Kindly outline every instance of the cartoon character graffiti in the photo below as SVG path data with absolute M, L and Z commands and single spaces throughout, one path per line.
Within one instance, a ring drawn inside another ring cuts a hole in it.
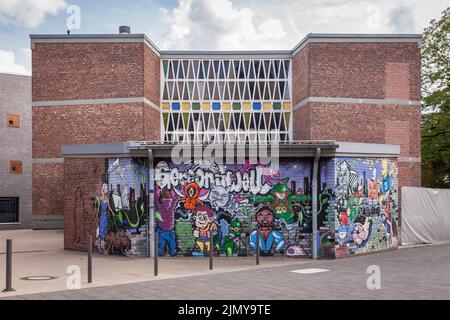
M 355 193 L 357 189 L 358 181 L 358 173 L 352 169 L 350 165 L 346 160 L 342 160 L 337 163 L 336 170 L 337 177 L 336 192 L 337 201 L 339 205 L 346 206 L 346 198 Z
M 196 247 L 192 254 L 194 256 L 203 256 L 214 248 L 210 248 L 210 237 L 212 237 L 217 230 L 217 227 L 213 219 L 213 211 L 209 208 L 205 206 L 199 206 L 192 210 L 192 218 L 194 225 L 193 235 L 195 239 L 196 243 Z
M 240 242 L 241 234 L 243 229 L 243 225 L 241 221 L 240 221 L 236 219 L 231 222 L 231 223 L 229 227 L 229 231 L 228 235 L 224 237 L 223 244 L 221 248 L 225 253 L 227 257 L 230 257 L 234 255 L 237 249 L 240 249 Z
M 98 241 L 97 246 L 100 253 L 108 254 L 109 250 L 107 250 L 107 239 L 109 223 L 112 219 L 113 221 L 115 215 L 109 204 L 109 198 L 108 183 L 102 183 L 100 192 L 100 196 L 95 198 L 95 203 L 97 215 L 97 237 Z
M 218 185 L 213 185 L 210 190 L 208 194 L 208 200 L 211 206 L 215 211 L 217 213 L 222 212 L 227 213 L 231 216 L 235 217 L 239 211 L 239 202 L 234 199 L 231 190 L 230 186 L 226 188 L 222 186 Z
M 286 243 L 281 233 L 274 229 L 274 215 L 271 209 L 267 207 L 262 207 L 256 214 L 257 227 L 259 228 L 260 232 L 259 244 L 260 246 L 261 255 L 266 256 L 272 255 L 276 253 L 281 253 L 286 247 Z M 250 240 L 249 244 L 252 249 L 257 249 L 257 229 L 250 233 Z
M 195 209 L 196 205 L 201 205 L 204 203 L 199 199 L 200 193 L 200 187 L 197 182 L 192 182 L 187 184 L 184 188 L 184 192 L 185 196 L 180 198 L 180 201 L 184 201 L 184 208 L 187 210 L 191 210 Z
M 160 191 L 159 198 L 156 199 L 155 204 L 157 212 L 158 253 L 161 256 L 165 255 L 166 251 L 166 247 L 168 247 L 169 255 L 173 257 L 176 255 L 176 245 L 174 227 L 175 229 L 175 211 L 178 201 L 178 197 L 175 192 L 171 192 L 169 189 L 164 189 Z
M 371 219 L 370 217 L 366 217 L 364 224 L 359 223 L 355 223 L 355 227 L 352 234 L 353 239 L 354 243 L 358 246 L 358 248 L 364 247 L 368 241 L 370 237 L 371 231 Z
M 268 195 L 264 195 L 254 196 L 250 197 L 249 201 L 256 203 L 264 203 L 270 205 L 275 214 L 275 218 L 279 221 L 280 225 L 284 226 L 288 229 L 292 229 L 294 225 L 295 219 L 295 212 L 292 207 L 293 201 L 298 200 L 293 198 L 291 190 L 287 186 L 287 179 L 282 183 L 278 183 L 273 187 Z

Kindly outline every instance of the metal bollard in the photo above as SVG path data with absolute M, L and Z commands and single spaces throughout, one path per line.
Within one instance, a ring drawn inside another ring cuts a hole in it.
M 158 233 L 156 229 L 154 232 L 154 275 L 155 277 L 158 276 Z
M 256 251 L 256 265 L 260 265 L 260 234 L 259 225 L 257 228 L 257 235 L 256 240 L 257 244 Z
M 213 270 L 213 253 L 214 255 L 213 244 L 214 244 L 212 232 L 209 233 L 211 233 L 209 241 L 209 266 L 210 270 Z
M 87 242 L 88 248 L 87 247 L 88 257 L 88 283 L 92 283 L 92 278 L 93 274 L 92 269 L 93 265 L 93 261 L 92 244 L 92 235 L 88 235 L 88 244 Z
M 12 241 L 11 239 L 7 239 L 6 244 L 6 288 L 2 291 L 5 292 L 11 292 L 15 291 L 12 287 Z

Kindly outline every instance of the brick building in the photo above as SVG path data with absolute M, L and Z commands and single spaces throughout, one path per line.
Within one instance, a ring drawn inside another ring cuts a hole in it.
M 155 223 L 159 241 L 159 254 L 204 255 L 210 249 L 206 239 L 213 235 L 217 254 L 232 255 L 253 254 L 255 247 L 255 229 L 258 225 L 266 234 L 260 241 L 262 254 L 311 255 L 315 252 L 322 256 L 337 257 L 392 248 L 397 246 L 398 198 L 401 185 L 420 186 L 420 35 L 310 34 L 291 51 L 199 52 L 160 51 L 144 34 L 120 34 L 116 35 L 31 35 L 33 67 L 32 89 L 33 123 L 33 216 L 41 224 L 64 225 L 66 249 L 84 249 L 86 233 L 96 236 L 98 251 L 109 254 L 144 255 L 153 253 L 150 245 Z M 171 156 L 174 146 L 201 143 L 204 149 L 211 145 L 226 143 L 236 151 L 240 148 L 247 152 L 253 146 L 279 146 L 279 171 L 268 174 L 263 165 L 250 163 L 247 156 L 241 164 L 235 156 L 233 164 L 200 164 L 188 160 L 178 165 Z M 312 240 L 315 211 L 317 211 L 317 242 Z M 191 207 L 190 200 L 201 201 Z

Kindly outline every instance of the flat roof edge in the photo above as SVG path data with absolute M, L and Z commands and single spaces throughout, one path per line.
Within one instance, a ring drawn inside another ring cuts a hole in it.
M 202 51 L 197 50 L 191 51 L 179 50 L 161 50 L 148 38 L 146 34 L 138 33 L 134 34 L 45 34 L 29 34 L 32 44 L 37 41 L 54 41 L 99 40 L 121 40 L 121 41 L 141 39 L 148 43 L 160 56 L 203 56 L 208 55 L 212 56 L 229 55 L 287 55 L 285 56 L 294 55 L 304 46 L 310 41 L 316 39 L 326 42 L 336 42 L 332 40 L 344 41 L 348 39 L 354 42 L 355 40 L 368 41 L 373 40 L 378 42 L 386 39 L 393 43 L 396 39 L 400 42 L 420 42 L 422 38 L 422 34 L 373 34 L 351 33 L 311 33 L 307 35 L 291 50 L 245 50 L 215 51 L 206 50 Z
M 370 155 L 389 156 L 398 157 L 400 154 L 400 145 L 382 144 L 365 143 L 349 142 L 342 142 L 338 141 L 336 142 L 339 146 L 336 151 L 337 155 L 341 154 L 356 155 Z

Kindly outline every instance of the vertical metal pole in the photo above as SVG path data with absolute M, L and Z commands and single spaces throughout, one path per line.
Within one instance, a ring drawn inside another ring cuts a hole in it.
M 256 245 L 256 265 L 260 265 L 260 231 L 259 226 L 257 226 L 257 230 Z
M 87 247 L 88 255 L 88 283 L 92 283 L 92 269 L 93 265 L 92 256 L 92 235 L 88 235 L 88 249 Z
M 321 153 L 321 149 L 317 148 L 315 156 L 313 169 L 312 190 L 312 249 L 312 253 L 313 259 L 317 259 L 318 249 L 317 241 L 318 233 L 317 211 L 318 205 L 317 199 L 318 187 L 318 167 Z
M 154 235 L 154 255 L 154 276 L 158 276 L 158 234 L 155 229 L 154 231 L 153 229 Z
M 213 244 L 214 242 L 213 237 L 213 233 L 214 232 L 210 231 L 209 248 L 209 266 L 210 270 L 213 270 Z
M 12 287 L 12 240 L 7 238 L 6 243 L 6 288 L 2 291 L 5 292 L 10 292 L 15 291 Z
M 148 151 L 149 179 L 149 213 L 148 222 L 149 226 L 148 243 L 149 252 L 150 257 L 156 257 L 158 254 L 157 246 L 155 246 L 154 241 L 155 237 L 154 233 L 156 233 L 156 220 L 155 216 L 154 197 L 154 163 L 153 152 L 150 148 Z

